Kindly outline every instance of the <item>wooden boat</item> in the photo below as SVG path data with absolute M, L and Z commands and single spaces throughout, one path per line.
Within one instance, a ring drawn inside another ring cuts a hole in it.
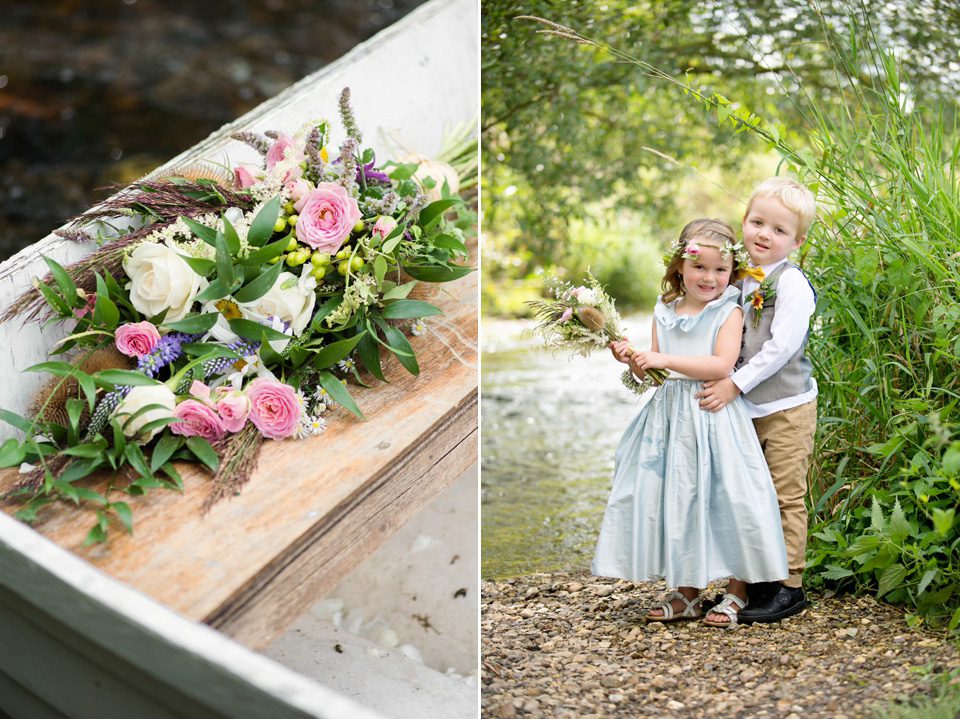
M 256 653 L 477 459 L 477 279 L 476 272 L 446 286 L 434 302 L 445 311 L 445 342 L 435 335 L 411 338 L 423 372 L 415 378 L 396 365 L 386 367 L 388 383 L 353 392 L 369 420 L 363 423 L 343 411 L 321 436 L 302 441 L 266 443 L 255 476 L 241 494 L 200 515 L 207 479 L 202 469 L 183 465 L 184 493 L 158 492 L 130 500 L 137 520 L 134 536 L 115 531 L 107 543 L 81 547 L 92 517 L 83 507 L 47 506 L 33 529 L 8 516 L 15 506 L 0 511 L 0 714 L 18 718 L 87 717 L 317 717 L 362 719 L 381 715 Z M 361 128 L 390 126 L 427 156 L 438 149 L 444 121 L 468 120 L 476 114 L 478 98 L 478 12 L 475 0 L 432 0 L 335 63 L 311 75 L 162 167 L 157 174 L 191 159 L 252 161 L 229 135 L 237 131 L 292 130 L 317 116 L 337 121 L 336 100 L 344 85 L 352 88 L 354 110 Z M 22 412 L 32 389 L 19 370 L 42 360 L 59 337 L 53 329 L 13 321 L 0 325 L 0 351 L 9 374 L 0 392 L 0 406 Z M 67 264 L 92 250 L 49 236 L 0 265 L 0 305 L 5 306 L 45 269 L 41 254 Z M 0 472 L 0 491 L 16 481 L 16 470 Z M 368 136 L 365 140 L 385 160 L 389 154 Z

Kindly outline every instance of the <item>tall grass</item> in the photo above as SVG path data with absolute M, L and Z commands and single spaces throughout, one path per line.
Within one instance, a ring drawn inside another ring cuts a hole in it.
M 555 33 L 600 48 L 666 82 L 680 87 L 720 120 L 755 135 L 783 157 L 780 172 L 793 172 L 817 194 L 821 213 L 800 260 L 819 293 L 810 348 L 820 389 L 818 442 L 811 482 L 812 535 L 808 555 L 808 581 L 847 584 L 912 607 L 911 622 L 942 619 L 953 629 L 960 621 L 960 533 L 956 519 L 960 464 L 960 416 L 956 407 L 960 385 L 960 137 L 955 126 L 947 126 L 942 109 L 920 108 L 893 55 L 884 49 L 867 23 L 852 21 L 848 35 L 841 37 L 826 29 L 838 87 L 844 92 L 844 103 L 820 103 L 812 93 L 790 91 L 806 123 L 789 134 L 804 136 L 802 144 L 791 144 L 784 130 L 721 96 L 696 89 L 615 48 L 561 27 Z

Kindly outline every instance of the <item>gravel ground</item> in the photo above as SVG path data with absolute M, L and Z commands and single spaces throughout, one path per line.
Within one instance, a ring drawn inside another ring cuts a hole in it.
M 603 717 L 780 717 L 787 719 L 848 719 L 871 716 L 873 707 L 893 701 L 906 702 L 933 691 L 934 674 L 960 667 L 958 649 L 941 634 L 907 626 L 902 612 L 867 597 L 812 595 L 805 611 L 775 624 L 744 626 L 731 630 L 712 629 L 698 622 L 644 623 L 642 614 L 665 594 L 663 583 L 634 583 L 596 577 L 579 570 L 482 583 L 481 653 L 482 657 L 482 717 L 499 718 L 530 716 L 563 719 Z

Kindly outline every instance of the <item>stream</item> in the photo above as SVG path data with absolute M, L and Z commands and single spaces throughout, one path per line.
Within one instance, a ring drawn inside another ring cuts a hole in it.
M 536 324 L 531 320 L 500 320 L 483 318 L 481 330 L 481 576 L 485 579 L 499 579 L 543 571 L 589 567 L 602 515 L 612 482 L 615 448 L 626 425 L 645 401 L 623 388 L 619 378 L 625 366 L 616 362 L 608 350 L 600 350 L 585 358 L 538 350 L 539 341 L 530 331 Z M 637 347 L 649 347 L 650 315 L 623 318 L 628 334 Z

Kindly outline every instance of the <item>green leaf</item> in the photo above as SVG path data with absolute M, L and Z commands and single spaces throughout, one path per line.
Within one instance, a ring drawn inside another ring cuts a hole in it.
M 826 579 L 830 579 L 835 580 L 853 576 L 853 571 L 847 568 L 831 564 L 821 575 Z
M 223 233 L 218 233 L 216 240 L 216 256 L 217 278 L 225 287 L 232 287 L 234 283 L 234 273 L 233 262 L 230 250 L 227 246 L 227 241 Z
M 384 325 L 384 331 L 391 350 L 400 363 L 413 375 L 419 375 L 419 366 L 414 351 L 406 337 L 400 330 L 389 325 Z
M 418 265 L 414 266 L 404 266 L 403 269 L 409 276 L 419 280 L 438 283 L 452 281 L 467 275 L 474 271 L 472 267 L 468 267 L 455 265 L 451 266 L 443 265 Z
M 408 300 L 407 299 L 394 301 L 384 306 L 382 313 L 383 319 L 411 319 L 443 314 L 442 310 L 428 303 L 421 300 Z
M 105 497 L 99 493 L 91 489 L 84 487 L 76 487 L 75 490 L 76 496 L 81 500 L 91 501 L 103 505 L 107 503 L 107 501 Z
M 224 216 L 223 221 L 224 228 L 222 233 L 221 233 L 225 240 L 228 253 L 228 256 L 234 257 L 239 253 L 241 245 L 239 237 L 235 229 L 229 221 Z
M 267 339 L 266 335 L 261 333 L 260 342 L 259 355 L 262 363 L 267 366 L 271 366 L 279 364 L 283 360 L 282 355 L 272 348 Z
M 872 500 L 870 513 L 871 523 L 871 529 L 876 533 L 882 533 L 884 530 L 884 521 L 882 509 L 876 496 L 872 496 Z
M 446 234 L 442 234 L 433 238 L 432 242 L 435 247 L 452 250 L 463 255 L 469 254 L 463 242 L 455 236 Z
M 129 506 L 125 502 L 119 501 L 110 504 L 110 508 L 113 509 L 124 525 L 130 535 L 133 535 L 133 521 L 132 512 Z
M 177 489 L 182 493 L 184 490 L 182 477 L 172 462 L 168 462 L 161 467 L 162 471 L 168 475 Z
M 25 372 L 44 372 L 61 377 L 69 375 L 74 368 L 70 363 L 57 361 L 49 361 L 30 366 L 23 370 Z
M 217 265 L 216 261 L 212 260 L 181 255 L 182 259 L 188 264 L 194 272 L 203 277 L 207 277 L 216 269 Z
M 894 542 L 901 542 L 909 536 L 911 532 L 911 527 L 905 516 L 899 500 L 895 500 L 890 522 L 889 530 L 891 538 Z
M 382 286 L 387 270 L 387 263 L 385 259 L 382 255 L 378 255 L 373 262 L 373 266 L 376 282 L 378 287 Z
M 216 472 L 219 465 L 219 460 L 215 451 L 207 440 L 198 436 L 189 436 L 186 441 L 186 445 L 197 458 L 213 472 Z
M 107 288 L 105 282 L 98 274 L 96 279 L 98 288 L 98 293 L 94 307 L 93 320 L 96 325 L 108 330 L 112 330 L 116 328 L 119 323 L 120 317 L 119 311 L 115 303 L 109 298 Z
M 36 289 L 41 292 L 47 302 L 55 311 L 60 317 L 67 317 L 73 314 L 72 310 L 58 294 L 49 286 L 41 281 L 36 284 Z
M 77 289 L 73 280 L 67 271 L 55 261 L 47 256 L 42 257 L 50 269 L 52 275 L 59 287 L 61 295 L 68 305 L 72 307 L 76 305 L 78 297 Z
M 922 594 L 937 575 L 939 571 L 937 568 L 927 570 L 923 576 L 917 588 L 917 594 Z
M 82 548 L 94 543 L 101 543 L 106 541 L 106 530 L 98 523 L 91 528 L 82 544 Z
M 331 397 L 335 401 L 362 419 L 366 419 L 353 399 L 347 390 L 334 375 L 327 372 L 319 372 L 319 380 L 321 385 Z
M 316 353 L 312 365 L 317 369 L 325 369 L 332 366 L 349 355 L 366 334 L 364 330 L 363 332 L 351 338 L 331 343 Z
M 940 536 L 946 536 L 952 528 L 955 520 L 955 509 L 951 507 L 945 510 L 941 508 L 934 508 L 932 512 L 932 516 L 934 527 Z
M 386 381 L 382 369 L 380 359 L 380 344 L 374 336 L 368 324 L 368 329 L 362 336 L 360 341 L 357 346 L 357 355 L 360 361 L 366 369 L 378 379 L 382 381 Z
M 866 553 L 875 549 L 880 545 L 880 537 L 876 535 L 868 534 L 857 537 L 853 544 L 842 553 L 843 556 L 851 557 Z
M 151 477 L 153 474 L 138 444 L 131 442 L 126 445 L 124 455 L 131 466 L 141 477 Z
M 87 400 L 88 410 L 93 411 L 96 400 L 96 384 L 94 378 L 86 373 L 78 370 L 74 372 L 74 376 L 78 382 Z
M 960 608 L 958 608 L 953 614 L 950 620 L 949 625 L 949 630 L 951 631 L 955 630 L 960 622 Z
M 895 589 L 902 583 L 907 573 L 907 569 L 901 563 L 895 563 L 885 568 L 880 577 L 877 596 L 881 598 Z
M 100 457 L 104 451 L 101 448 L 93 444 L 86 443 L 70 447 L 62 451 L 63 454 L 80 458 L 90 459 Z
M 404 299 L 409 293 L 419 282 L 418 280 L 414 280 L 392 288 L 383 294 L 383 300 L 387 300 Z
M 104 370 L 94 375 L 94 380 L 98 386 L 111 389 L 115 386 L 143 386 L 158 385 L 162 383 L 136 371 L 112 369 L 110 370 Z
M 256 266 L 261 265 L 282 254 L 288 245 L 292 232 L 279 240 L 254 251 L 250 252 L 248 256 L 240 260 L 240 263 L 245 266 Z M 277 264 L 282 266 L 282 263 L 278 262 Z
M 275 284 L 283 268 L 283 262 L 277 262 L 256 278 L 234 293 L 233 297 L 237 302 L 244 303 L 251 302 L 260 298 L 266 294 Z
M 26 456 L 25 448 L 14 438 L 8 438 L 0 448 L 0 468 L 4 468 L 18 466 L 23 462 Z
M 170 322 L 165 322 L 163 326 L 173 330 L 189 334 L 202 334 L 207 332 L 215 325 L 220 314 L 217 312 L 205 312 L 207 313 L 191 314 L 181 320 Z
M 157 442 L 152 453 L 150 463 L 150 467 L 153 473 L 163 466 L 182 444 L 182 438 L 172 434 L 164 434 Z
M 80 499 L 76 489 L 68 482 L 58 479 L 53 482 L 54 489 L 63 497 L 74 502 L 75 505 L 79 505 Z
M 280 196 L 276 195 L 267 202 L 257 214 L 251 223 L 248 233 L 247 239 L 250 245 L 258 247 L 262 247 L 270 238 L 274 231 L 274 226 L 279 216 L 280 200 Z
M 419 216 L 419 223 L 425 228 L 441 216 L 443 212 L 454 206 L 463 202 L 458 198 L 449 198 L 435 201 L 424 207 Z
M 29 433 L 32 431 L 33 423 L 19 415 L 4 409 L 0 409 L 0 420 L 1 420 L 22 431 Z
M 268 340 L 288 340 L 292 337 L 284 333 L 251 320 L 240 318 L 229 320 L 230 329 L 239 336 L 247 339 L 260 340 L 264 334 Z
M 226 285 L 218 278 L 210 282 L 206 289 L 196 296 L 195 301 L 203 303 L 212 300 L 220 299 L 229 295 L 232 288 Z
M 185 354 L 195 357 L 203 357 L 209 359 L 225 358 L 234 359 L 240 359 L 241 355 L 236 351 L 228 349 L 226 346 L 213 343 L 190 343 L 182 347 Z
M 60 480 L 66 483 L 71 483 L 87 476 L 102 465 L 102 461 L 97 457 L 86 459 L 81 459 L 73 461 L 61 474 Z
M 205 243 L 210 245 L 216 248 L 216 238 L 218 233 L 215 229 L 207 227 L 185 216 L 181 216 L 184 221 L 194 234 Z

